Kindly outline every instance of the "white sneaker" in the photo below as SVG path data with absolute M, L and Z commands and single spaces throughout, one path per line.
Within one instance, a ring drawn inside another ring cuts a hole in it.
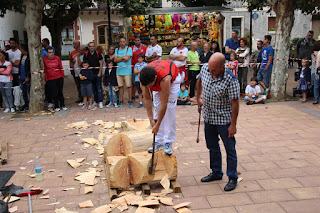
M 69 109 L 68 108 L 64 106 L 64 107 L 61 108 L 65 111 Z
M 97 105 L 97 103 L 95 102 L 93 102 L 92 107 L 98 106 Z
M 82 102 L 78 103 L 78 106 L 83 106 L 84 104 L 85 103 Z
M 115 108 L 119 107 L 118 106 L 117 103 L 114 104 Z
M 15 111 L 15 109 L 13 108 L 11 108 L 11 113 L 14 113 Z
M 102 109 L 103 109 L 103 103 L 101 102 L 99 102 L 99 108 Z
M 8 108 L 7 107 L 4 111 L 4 113 L 6 113 L 10 112 L 10 109 Z
M 48 106 L 48 108 L 53 108 L 54 107 L 53 103 L 49 103 Z
M 55 111 L 58 112 L 60 111 L 60 108 L 55 108 Z
M 108 105 L 105 106 L 108 108 L 112 106 L 112 103 L 110 101 Z

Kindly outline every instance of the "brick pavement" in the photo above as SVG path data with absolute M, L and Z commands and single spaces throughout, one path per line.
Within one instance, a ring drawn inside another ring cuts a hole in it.
M 246 106 L 241 100 L 237 135 L 238 169 L 243 179 L 234 191 L 226 193 L 222 190 L 227 181 L 226 175 L 221 181 L 201 184 L 200 179 L 209 173 L 209 155 L 205 143 L 203 129 L 200 134 L 200 143 L 196 144 L 196 136 L 197 126 L 194 125 L 198 118 L 195 106 L 177 106 L 177 139 L 175 152 L 178 160 L 178 180 L 182 186 L 182 192 L 177 199 L 173 194 L 174 204 L 190 200 L 192 211 L 197 213 L 216 212 L 319 212 L 320 204 L 320 118 L 320 109 L 310 103 L 303 104 L 296 102 L 271 103 L 263 105 Z M 103 171 L 92 194 L 84 195 L 84 186 L 73 178 L 76 173 L 90 167 L 90 163 L 96 158 L 101 166 L 103 162 L 94 148 L 83 150 L 80 139 L 86 137 L 98 137 L 98 127 L 92 126 L 80 136 L 73 134 L 77 130 L 63 130 L 67 123 L 84 120 L 90 123 L 99 119 L 114 121 L 126 118 L 147 118 L 145 109 L 112 108 L 108 109 L 82 112 L 77 106 L 73 105 L 68 111 L 56 113 L 53 117 L 34 117 L 30 122 L 20 118 L 10 121 L 10 115 L 0 114 L 0 122 L 1 126 L 0 139 L 7 138 L 9 142 L 9 159 L 7 165 L 0 165 L 0 170 L 17 170 L 10 182 L 27 188 L 31 185 L 49 190 L 50 199 L 46 200 L 40 199 L 40 195 L 32 197 L 34 212 L 54 212 L 54 209 L 64 207 L 70 210 L 82 212 L 89 212 L 93 209 L 79 209 L 78 203 L 91 199 L 95 207 L 111 202 L 107 191 L 107 185 Z M 44 172 L 44 180 L 40 183 L 26 175 L 33 172 L 33 163 L 27 163 L 36 156 L 40 157 Z M 66 162 L 67 159 L 82 158 L 86 158 L 83 166 L 73 170 Z M 9 206 L 18 206 L 18 212 L 27 212 L 28 206 L 27 198 L 23 198 Z M 170 207 L 162 207 L 156 212 L 174 212 Z M 223 162 L 223 170 L 226 170 L 225 152 L 222 150 Z M 67 105 L 71 105 L 74 100 L 66 97 Z M 61 190 L 71 187 L 75 189 L 68 191 Z M 61 202 L 55 205 L 46 205 L 54 202 Z M 49 169 L 56 169 L 56 172 L 48 172 Z M 133 207 L 127 212 L 135 212 Z

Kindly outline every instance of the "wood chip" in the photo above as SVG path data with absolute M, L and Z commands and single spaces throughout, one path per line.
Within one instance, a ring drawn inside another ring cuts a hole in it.
M 154 213 L 155 211 L 155 210 L 150 208 L 144 207 L 138 207 L 135 212 L 136 213 Z
M 83 183 L 87 185 L 92 186 L 95 184 L 95 180 L 96 172 L 95 170 L 91 170 L 91 171 L 78 174 L 80 175 L 74 178 L 79 181 L 81 182 L 79 183 Z
M 40 197 L 40 199 L 49 199 L 50 198 L 49 195 L 44 196 Z
M 53 203 L 47 204 L 48 206 L 60 204 L 60 202 L 55 202 Z
M 72 187 L 73 188 L 66 188 L 62 190 L 64 191 L 68 191 L 76 189 Z
M 46 195 L 49 193 L 49 189 L 46 190 L 41 194 Z
M 137 190 L 136 195 L 139 195 L 139 197 L 142 193 L 142 191 L 138 191 Z
M 15 196 L 11 196 L 9 202 L 7 203 L 10 203 L 20 200 L 20 197 Z M 2 201 L 7 202 L 8 198 L 7 196 L 6 198 Z
M 32 191 L 41 191 L 43 189 L 40 187 L 33 187 L 29 189 Z
M 143 200 L 142 196 L 137 195 L 133 195 L 129 194 L 127 195 L 124 196 L 124 197 L 128 205 L 138 205 L 140 201 L 144 201 Z
M 177 210 L 178 209 L 185 207 L 191 204 L 191 202 L 185 202 L 178 204 L 174 206 L 173 205 L 173 209 Z
M 244 179 L 241 177 L 239 177 L 237 181 L 238 183 L 242 181 Z
M 170 180 L 168 178 L 168 174 L 166 174 L 162 179 L 160 182 L 160 183 L 163 187 L 164 189 L 168 190 L 170 187 Z
M 189 165 L 189 163 L 182 163 L 185 165 Z
M 79 212 L 71 211 L 68 210 L 63 207 L 59 209 L 57 209 L 56 208 L 55 213 L 77 213 Z
M 139 207 L 154 206 L 159 206 L 160 204 L 158 200 L 147 200 L 143 201 L 140 201 L 139 203 Z
M 88 194 L 93 192 L 93 187 L 89 186 L 91 187 L 86 187 L 84 188 L 85 192 L 85 194 Z
M 85 201 L 81 203 L 79 203 L 79 207 L 82 208 L 90 208 L 94 207 L 94 206 L 91 200 L 86 200 L 88 201 Z
M 122 212 L 128 209 L 128 206 L 127 205 L 123 205 L 121 206 L 117 206 L 118 209 Z
M 181 208 L 180 208 L 176 210 L 178 213 L 191 213 L 193 212 L 189 209 L 185 207 Z
M 36 176 L 36 174 L 31 174 L 33 175 L 27 175 L 31 178 L 35 178 Z
M 26 118 L 25 121 L 29 121 L 33 118 L 30 117 L 28 118 Z
M 56 172 L 56 169 L 51 169 L 49 170 L 47 171 L 49 172 Z
M 18 210 L 18 206 L 15 206 L 9 209 L 9 213 L 13 213 L 17 211 Z
M 97 160 L 93 160 L 92 163 L 93 166 L 96 167 L 98 166 L 98 161 Z
M 201 160 L 203 161 L 200 161 L 200 163 L 205 164 L 205 161 Z
M 170 197 L 163 197 L 165 198 L 160 198 L 160 202 L 163 204 L 170 206 L 173 206 L 174 205 L 172 201 L 172 198 Z
M 103 125 L 105 123 L 101 120 L 97 120 L 93 123 L 92 124 L 96 126 L 101 125 Z
M 82 140 L 82 141 L 89 144 L 93 146 L 94 145 L 98 143 L 100 141 L 95 140 L 97 139 L 91 138 L 85 138 L 80 140 Z
M 75 160 L 67 160 L 68 164 L 75 169 L 76 169 L 82 165 Z
M 165 195 L 165 197 L 168 193 L 169 194 L 173 193 L 173 189 L 169 188 L 168 190 L 165 189 L 161 190 L 161 193 Z
M 117 198 L 113 200 L 112 199 L 112 203 L 118 205 L 119 206 L 123 205 L 127 205 L 126 199 L 124 197 L 120 197 L 118 198 Z
M 21 170 L 25 170 L 27 168 L 25 167 L 20 167 Z
M 86 158 L 78 158 L 75 160 L 79 163 L 83 162 L 85 159 Z
M 107 204 L 109 205 L 104 205 L 97 208 L 91 211 L 90 213 L 107 213 L 111 212 L 115 207 L 116 209 L 116 205 L 112 204 Z

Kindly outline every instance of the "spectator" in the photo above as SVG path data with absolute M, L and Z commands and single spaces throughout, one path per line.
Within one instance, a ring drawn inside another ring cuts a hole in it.
M 157 39 L 155 35 L 151 35 L 150 37 L 150 41 L 151 45 L 149 46 L 148 47 L 146 51 L 146 62 L 151 62 L 160 59 L 162 55 L 162 48 L 161 46 L 157 44 Z
M 18 86 L 19 84 L 19 73 L 18 75 L 19 69 L 21 56 L 21 52 L 18 48 L 18 45 L 16 39 L 12 38 L 9 39 L 11 49 L 7 51 L 7 52 L 9 56 L 9 60 L 11 63 L 12 64 L 12 68 L 11 72 L 13 79 L 12 84 L 13 82 L 13 86 Z
M 189 68 L 189 72 L 188 77 L 190 81 L 190 98 L 194 98 L 193 97 L 195 94 L 196 76 L 199 74 L 200 70 L 200 66 L 201 62 L 200 62 L 198 53 L 197 51 L 198 45 L 196 42 L 192 42 L 191 45 L 191 49 L 188 53 L 187 62 L 187 64 L 196 64 L 194 65 L 190 65 Z
M 230 60 L 230 54 L 235 51 L 238 47 L 240 47 L 238 36 L 238 30 L 233 30 L 232 33 L 232 37 L 226 40 L 225 47 L 225 54 L 226 60 Z
M 237 54 L 235 53 L 231 53 L 230 56 L 230 60 L 227 64 L 227 68 L 231 70 L 235 77 L 238 77 L 238 67 Z
M 78 99 L 76 102 L 76 103 L 80 103 L 82 102 L 82 98 L 80 84 L 80 80 L 79 75 L 81 66 L 80 68 L 78 61 L 78 60 L 80 44 L 80 41 L 76 40 L 72 42 L 74 43 L 73 44 L 74 50 L 70 53 L 69 60 L 69 64 L 71 69 L 71 73 L 72 75 L 77 88 L 78 95 Z
M 188 76 L 186 70 L 186 59 L 188 55 L 188 50 L 184 45 L 184 39 L 182 38 L 178 38 L 177 41 L 177 46 L 173 48 L 170 52 L 169 59 L 173 61 L 174 64 L 178 67 L 179 71 L 182 75 L 182 78 L 186 81 L 188 80 Z
M 199 37 L 195 37 L 193 40 L 193 42 L 196 42 L 198 46 L 197 51 L 198 55 L 200 56 L 201 51 L 200 46 L 200 38 Z M 188 51 L 192 50 L 191 49 L 191 44 L 188 48 Z
M 221 52 L 219 44 L 217 41 L 212 41 L 211 48 L 212 53 Z
M 43 45 L 42 52 L 42 57 L 48 56 L 47 51 L 49 47 L 53 49 L 54 51 L 54 55 L 55 53 L 55 48 L 52 46 L 50 46 L 50 42 L 48 38 L 44 38 L 42 41 L 42 47 Z
M 237 48 L 236 51 L 235 51 L 238 56 L 239 67 L 238 72 L 238 78 L 240 85 L 240 93 L 242 93 L 242 95 L 245 91 L 245 88 L 247 84 L 247 80 L 248 68 L 250 55 L 250 48 L 246 47 L 247 43 L 247 39 L 243 38 L 241 38 L 240 41 L 240 47 Z
M 94 73 L 89 68 L 89 62 L 84 60 L 82 64 L 83 66 L 83 70 L 82 68 L 79 74 L 81 89 L 81 93 L 83 98 L 83 102 L 84 104 L 81 109 L 81 110 L 85 110 L 86 109 L 90 110 L 94 107 L 92 106 L 93 102 L 92 81 L 94 78 Z M 89 107 L 88 104 L 88 99 L 89 101 Z
M 307 36 L 303 38 L 300 39 L 297 43 L 296 51 L 299 58 L 300 59 L 306 58 L 310 60 L 311 58 L 311 54 L 313 45 L 315 41 L 314 37 L 313 39 L 314 31 L 310 30 L 307 34 Z M 298 65 L 300 69 L 301 66 L 301 60 L 298 60 Z
M 129 99 L 128 103 L 128 107 L 133 107 L 132 98 L 132 70 L 131 66 L 132 50 L 130 47 L 126 46 L 126 38 L 120 38 L 120 47 L 116 49 L 115 53 L 114 62 L 116 62 L 119 67 L 117 67 L 117 72 L 116 70 L 118 84 L 120 93 L 120 98 L 119 107 L 122 107 L 124 103 L 124 87 L 125 85 L 128 89 L 128 95 Z
M 133 73 L 132 77 L 133 81 L 132 92 L 132 97 L 133 101 L 135 100 L 135 96 L 137 87 L 136 88 L 135 80 L 134 67 L 137 62 L 138 64 L 138 54 L 143 53 L 145 56 L 147 48 L 147 47 L 142 44 L 141 45 L 141 40 L 139 36 L 136 36 L 135 39 L 135 45 L 131 46 L 133 54 L 132 59 L 132 69 Z M 141 89 L 140 90 L 141 92 Z
M 48 92 L 54 104 L 55 110 L 56 112 L 60 111 L 60 106 L 65 111 L 69 108 L 65 107 L 64 100 L 63 92 L 64 78 L 64 72 L 60 58 L 58 56 L 54 55 L 54 50 L 50 46 L 47 50 L 48 56 L 47 56 L 43 58 L 44 66 L 45 79 Z
M 265 91 L 266 94 L 267 92 L 267 96 L 268 96 L 270 92 L 269 87 L 272 69 L 273 62 L 274 50 L 270 44 L 271 42 L 272 37 L 269 35 L 265 35 L 263 43 L 264 43 L 264 46 L 262 50 L 262 64 L 260 69 L 259 69 L 257 77 L 258 77 L 259 83 Z
M 238 174 L 237 169 L 236 141 L 234 136 L 237 131 L 236 127 L 239 110 L 239 103 L 240 89 L 238 81 L 230 71 L 229 69 L 225 69 L 225 58 L 223 54 L 219 53 L 214 53 L 209 60 L 209 62 L 202 67 L 197 83 L 197 97 L 198 109 L 199 113 L 202 102 L 200 99 L 200 95 L 203 91 L 203 114 L 205 125 L 205 136 L 207 147 L 210 151 L 210 167 L 212 171 L 208 176 L 202 178 L 200 182 L 208 182 L 223 179 L 221 152 L 219 144 L 220 137 L 222 140 L 226 151 L 227 159 L 227 176 L 229 177 L 229 181 L 223 191 L 230 191 L 235 189 L 237 185 Z
M 204 50 L 200 55 L 200 60 L 202 64 L 206 63 L 210 60 L 209 59 L 213 53 L 210 51 L 210 43 L 205 43 L 204 46 Z
M 186 86 L 185 83 L 181 83 L 180 85 L 180 89 L 178 95 L 177 101 L 177 105 L 190 105 L 190 104 L 188 96 L 188 90 L 186 90 Z
M 250 84 L 246 86 L 245 93 L 245 101 L 247 101 L 247 105 L 250 105 L 260 103 L 264 104 L 264 99 L 265 101 L 266 97 L 265 95 L 261 95 L 261 89 L 259 85 L 258 84 L 258 80 L 256 77 L 252 77 L 251 80 Z
M 139 97 L 139 106 L 138 104 L 137 108 L 141 108 L 143 106 L 142 97 L 142 92 L 139 78 L 141 70 L 148 64 L 145 62 L 144 61 L 145 55 L 143 53 L 139 53 L 138 56 L 138 63 L 136 63 L 134 68 L 135 80 L 135 84 L 138 91 Z
M 5 50 L 4 48 L 5 52 L 6 52 L 11 49 L 11 47 L 10 43 L 7 43 L 5 46 Z
M 114 62 L 110 59 L 106 61 L 107 65 L 107 68 L 105 73 L 104 80 L 105 90 L 107 90 L 109 95 L 109 104 L 106 105 L 106 107 L 111 107 L 113 103 L 116 108 L 118 107 L 117 102 L 117 97 L 116 90 L 118 90 L 118 85 L 117 81 L 116 68 L 114 65 Z
M 4 113 L 12 112 L 13 113 L 15 112 L 13 100 L 13 91 L 12 89 L 13 85 L 13 81 L 12 83 L 13 78 L 11 73 L 12 69 L 12 65 L 10 61 L 7 53 L 1 50 L 0 53 L 0 89 L 4 103 L 6 108 L 4 111 Z M 8 87 L 6 88 L 1 88 L 3 87 Z
M 250 63 L 253 63 L 251 67 L 253 67 L 253 76 L 256 77 L 257 77 L 257 74 L 260 67 L 260 64 L 262 60 L 262 53 L 263 43 L 260 39 L 258 42 L 257 40 L 257 50 L 253 51 L 251 56 L 250 59 Z
M 105 54 L 107 52 L 105 52 L 103 47 L 100 45 L 98 46 L 97 46 L 96 50 L 100 53 L 103 59 L 102 61 L 103 63 L 102 68 L 101 77 L 102 79 L 104 75 L 105 76 L 106 65 Z M 106 92 L 104 88 L 104 84 L 105 83 L 101 82 L 102 86 L 101 85 L 103 96 L 103 98 L 106 94 Z
M 19 109 L 20 112 L 24 112 L 29 110 L 29 106 L 30 88 L 31 75 L 30 68 L 30 60 L 28 52 L 28 49 L 26 45 L 21 45 L 21 51 L 22 53 L 20 61 L 19 74 L 19 81 L 20 87 L 22 91 L 25 104 L 21 109 Z
M 97 105 L 98 102 L 99 104 L 99 108 L 101 109 L 103 108 L 102 83 L 102 74 L 103 58 L 101 54 L 97 51 L 95 50 L 95 46 L 94 42 L 90 42 L 88 46 L 89 46 L 89 50 L 85 53 L 83 61 L 88 61 L 90 69 L 91 67 L 94 75 L 92 81 L 94 100 L 93 107 Z
M 318 104 L 319 102 L 319 87 L 320 83 L 319 78 L 319 73 L 317 69 L 320 65 L 320 53 L 319 55 L 320 47 L 320 41 L 316 41 L 314 44 L 313 48 L 312 59 L 312 68 L 311 72 L 314 89 L 314 100 L 313 104 Z
M 108 49 L 108 52 L 106 56 L 105 54 L 105 61 L 107 65 L 107 62 L 109 59 L 113 61 L 114 61 L 115 51 L 115 47 L 112 45 L 110 45 Z M 115 65 L 116 67 L 116 64 Z
M 311 70 L 308 65 L 308 60 L 309 59 L 305 58 L 303 59 L 302 60 L 302 66 L 303 67 L 299 68 L 300 74 L 300 78 L 298 83 L 297 90 L 301 92 L 303 97 L 300 101 L 303 103 L 305 103 L 307 100 L 307 93 L 311 88 Z

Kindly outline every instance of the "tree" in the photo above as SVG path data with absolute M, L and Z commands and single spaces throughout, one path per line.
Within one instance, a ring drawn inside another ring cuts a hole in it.
M 111 6 L 118 9 L 122 15 L 126 16 L 124 17 L 129 17 L 133 15 L 145 14 L 147 9 L 153 7 L 157 7 L 161 1 L 162 0 L 129 0 L 131 1 L 125 0 L 115 0 L 117 1 L 113 1 Z
M 226 0 L 210 0 L 212 1 L 204 0 L 180 0 L 180 2 L 184 4 L 187 7 L 194 7 L 211 6 L 219 6 L 228 4 L 228 1 Z

